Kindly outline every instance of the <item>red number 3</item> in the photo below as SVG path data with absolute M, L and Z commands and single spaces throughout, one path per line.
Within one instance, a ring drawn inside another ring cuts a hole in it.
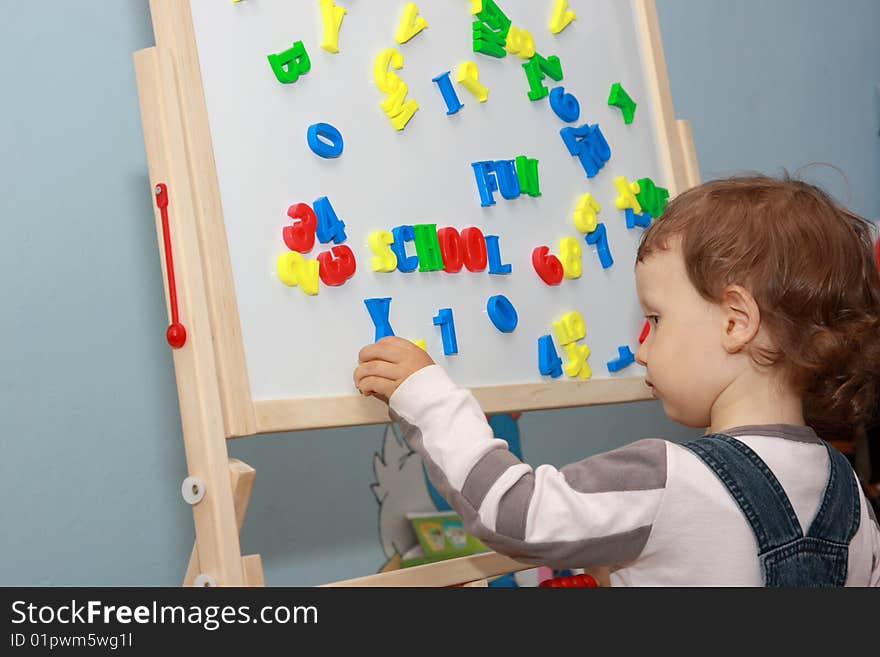
M 307 253 L 313 248 L 315 240 L 317 223 L 317 216 L 310 206 L 304 203 L 298 203 L 289 207 L 287 214 L 294 221 L 293 225 L 284 227 L 283 232 L 283 240 L 290 250 L 302 253 Z

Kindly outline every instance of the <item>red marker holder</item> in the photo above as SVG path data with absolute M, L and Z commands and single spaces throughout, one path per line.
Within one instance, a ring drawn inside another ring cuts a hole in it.
M 639 344 L 644 343 L 650 331 L 650 321 L 646 320 L 639 337 Z
M 160 209 L 161 217 L 167 278 L 169 289 L 169 297 L 171 309 L 172 321 L 166 331 L 166 340 L 173 349 L 180 349 L 186 342 L 186 329 L 179 321 L 176 285 L 174 274 L 172 252 L 170 236 L 168 210 L 168 197 L 167 186 L 163 183 L 158 183 L 154 189 L 157 205 Z

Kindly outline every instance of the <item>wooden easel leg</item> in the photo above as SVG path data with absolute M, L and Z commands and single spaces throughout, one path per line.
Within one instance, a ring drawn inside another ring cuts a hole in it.
M 247 555 L 242 558 L 245 582 L 246 586 L 251 587 L 265 587 L 265 582 L 263 574 L 261 557 L 258 553 L 253 555 Z
M 685 175 L 688 188 L 694 187 L 700 185 L 701 179 L 697 156 L 692 134 L 691 123 L 686 120 L 680 119 L 676 121 L 682 152 L 684 156 Z
M 202 265 L 203 261 L 198 231 L 198 220 L 201 210 L 192 177 L 191 156 L 188 151 L 187 115 L 181 103 L 174 49 L 154 47 L 135 52 L 135 65 L 151 184 L 157 189 L 165 182 L 173 220 L 168 224 L 163 218 L 157 195 L 154 216 L 163 264 L 165 239 L 170 239 L 178 263 L 176 283 L 181 315 L 188 337 L 184 345 L 173 350 L 173 355 L 188 473 L 204 487 L 203 499 L 193 502 L 192 512 L 196 535 L 200 539 L 199 570 L 219 585 L 240 586 L 245 584 L 232 489 L 227 487 L 230 464 L 226 441 L 229 435 L 224 425 L 223 402 L 219 393 L 216 355 L 207 300 L 210 296 Z M 163 0 L 163 7 L 179 6 L 187 3 L 172 4 Z M 169 268 L 163 266 L 163 276 L 167 282 Z M 151 7 L 156 10 L 160 2 L 153 0 Z
M 254 468 L 237 459 L 229 459 L 230 482 L 232 489 L 237 527 L 240 531 L 243 524 L 255 478 L 256 472 Z M 265 586 L 260 555 L 248 555 L 242 557 L 242 564 L 246 586 Z M 200 570 L 200 566 L 198 554 L 198 545 L 196 540 L 193 546 L 189 562 L 183 582 L 183 586 L 192 586 L 194 581 Z

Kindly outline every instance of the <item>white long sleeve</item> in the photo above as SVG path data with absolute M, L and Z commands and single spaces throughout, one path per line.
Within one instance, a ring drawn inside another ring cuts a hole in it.
M 436 364 L 416 372 L 403 383 L 389 400 L 393 418 L 399 422 L 411 447 L 420 453 L 431 481 L 462 518 L 468 531 L 494 550 L 524 562 L 563 568 L 611 567 L 612 585 L 762 586 L 763 581 L 754 535 L 737 504 L 718 478 L 690 450 L 665 440 L 647 439 L 559 468 L 545 464 L 534 469 L 511 454 L 505 441 L 495 438 L 481 408 L 468 390 L 457 387 Z M 755 451 L 779 479 L 804 530 L 809 526 L 822 498 L 829 473 L 826 449 L 810 427 L 788 425 L 756 425 L 725 430 Z M 860 525 L 850 544 L 847 586 L 880 586 L 880 531 L 864 496 L 860 493 Z
M 584 567 L 622 564 L 636 559 L 644 547 L 663 496 L 666 474 L 666 443 L 661 440 L 647 440 L 558 469 L 546 464 L 534 470 L 509 452 L 506 442 L 495 437 L 482 411 L 469 391 L 456 387 L 440 367 L 432 365 L 413 374 L 394 394 L 389 403 L 411 446 L 422 454 L 431 481 L 461 516 L 469 532 L 495 550 L 521 560 L 559 567 Z

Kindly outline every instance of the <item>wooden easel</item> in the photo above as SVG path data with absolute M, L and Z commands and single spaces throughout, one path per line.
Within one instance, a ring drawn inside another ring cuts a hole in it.
M 157 46 L 136 52 L 134 58 L 151 185 L 167 185 L 169 225 L 181 322 L 188 333 L 185 344 L 173 352 L 188 473 L 204 485 L 204 496 L 192 506 L 196 538 L 184 580 L 184 585 L 264 586 L 260 555 L 241 556 L 239 536 L 256 470 L 228 456 L 227 438 L 295 429 L 389 422 L 387 410 L 379 401 L 357 397 L 253 402 L 251 398 L 206 107 L 189 4 L 186 0 L 149 0 Z M 668 146 L 663 153 L 665 169 L 673 174 L 667 184 L 673 196 L 700 181 L 689 124 L 674 117 L 654 0 L 635 0 L 638 28 L 646 45 L 646 66 L 653 74 L 649 91 L 660 114 L 655 125 L 659 138 Z M 486 413 L 649 399 L 641 376 L 586 382 L 556 383 L 551 393 L 545 383 L 482 388 L 473 390 Z M 340 582 L 330 586 L 416 586 L 485 585 L 487 578 L 534 567 L 491 552 L 473 556 Z M 161 212 L 156 206 L 156 224 L 166 290 L 168 283 Z

